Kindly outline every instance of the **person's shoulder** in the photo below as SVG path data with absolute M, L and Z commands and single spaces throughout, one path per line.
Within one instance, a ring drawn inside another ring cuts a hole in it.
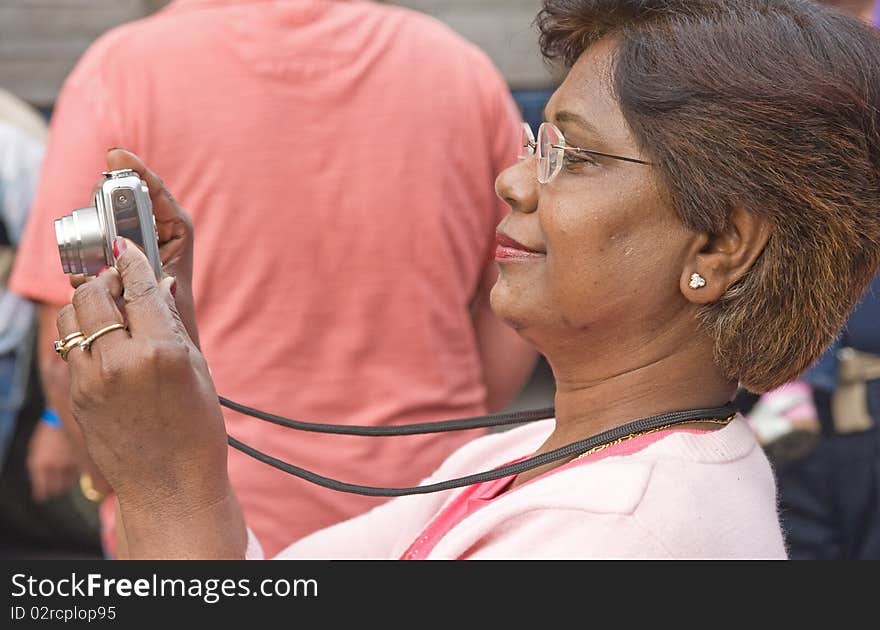
M 784 552 L 779 531 L 775 475 L 751 428 L 743 417 L 738 416 L 728 426 L 708 434 L 675 434 L 656 444 L 654 450 L 645 449 L 640 457 L 652 463 L 651 477 L 639 505 L 640 514 L 644 521 L 653 523 L 652 531 L 671 545 L 681 545 L 692 553 L 712 553 L 717 550 L 726 550 L 737 556 L 774 556 Z M 698 535 L 689 533 L 696 518 L 706 526 Z M 753 539 L 745 534 L 740 525 L 745 522 L 750 523 Z M 673 511 L 667 506 L 677 506 Z
M 432 51 L 432 58 L 441 63 L 463 58 L 472 65 L 472 70 L 496 72 L 495 64 L 484 50 L 447 24 L 435 17 L 406 7 L 383 5 L 375 5 L 372 9 L 378 12 L 377 17 L 387 24 L 393 24 L 397 32 L 395 36 L 405 38 L 408 44 L 416 49 Z
M 639 505 L 651 480 L 655 463 L 630 456 L 606 458 L 596 462 L 574 462 L 553 470 L 538 477 L 519 488 L 523 502 L 541 510 L 580 512 L 586 514 L 613 514 L 626 515 L 634 513 Z
M 675 432 L 656 442 L 640 452 L 639 456 L 655 460 L 665 459 L 715 465 L 720 464 L 742 462 L 760 450 L 755 432 L 745 417 L 738 413 L 727 425 L 717 430 L 703 433 Z
M 469 41 L 441 20 L 431 15 L 407 7 L 390 5 L 374 5 L 373 10 L 377 12 L 377 18 L 383 21 L 392 22 L 401 27 L 429 36 L 444 39 L 453 42 L 471 45 Z
M 669 494 L 711 499 L 724 484 L 733 480 L 742 480 L 747 490 L 769 496 L 772 492 L 772 475 L 766 460 L 745 420 L 738 416 L 730 425 L 709 434 L 673 433 L 635 453 L 607 457 L 593 462 L 589 460 L 564 466 L 523 486 L 524 494 L 535 493 L 545 504 L 560 508 L 603 513 L 634 513 L 650 493 L 660 490 Z
M 107 30 L 93 40 L 79 59 L 67 80 L 75 83 L 77 80 L 120 67 L 129 67 L 143 63 L 143 57 L 157 41 L 162 41 L 166 30 L 172 27 L 172 14 L 165 9 L 141 18 L 119 24 Z

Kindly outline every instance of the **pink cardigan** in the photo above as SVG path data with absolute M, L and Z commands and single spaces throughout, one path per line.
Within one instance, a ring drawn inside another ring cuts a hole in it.
M 777 510 L 775 480 L 769 464 L 746 420 L 740 416 L 721 430 L 700 434 L 675 432 L 633 454 L 612 457 L 555 470 L 499 496 L 455 526 L 432 550 L 428 559 L 786 559 L 786 552 Z M 365 514 L 311 534 L 279 553 L 278 559 L 398 559 L 454 494 L 457 490 L 394 499 Z M 534 452 L 554 428 L 551 420 L 476 439 L 450 456 L 427 482 L 431 483 L 486 470 Z M 251 533 L 247 558 L 263 557 L 259 545 Z

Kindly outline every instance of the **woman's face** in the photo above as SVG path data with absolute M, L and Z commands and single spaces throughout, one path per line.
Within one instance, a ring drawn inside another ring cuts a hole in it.
M 497 314 L 542 348 L 547 333 L 566 339 L 599 331 L 595 339 L 618 345 L 623 339 L 641 344 L 690 308 L 679 287 L 682 269 L 695 237 L 682 225 L 672 207 L 663 199 L 652 166 L 599 157 L 584 161 L 577 154 L 548 185 L 536 182 L 535 158 L 522 161 L 503 172 L 496 181 L 497 192 L 513 209 L 501 223 L 498 231 L 536 253 L 519 255 L 515 249 L 505 248 L 506 238 L 500 236 L 498 254 L 500 276 L 492 292 L 492 306 Z M 584 52 L 546 107 L 546 118 L 563 132 L 567 145 L 611 154 L 650 161 L 637 145 L 612 94 L 609 65 L 614 42 L 605 39 Z

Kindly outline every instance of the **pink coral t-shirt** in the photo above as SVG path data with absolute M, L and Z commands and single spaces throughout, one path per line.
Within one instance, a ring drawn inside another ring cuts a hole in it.
M 501 478 L 468 486 L 453 499 L 422 532 L 401 557 L 402 560 L 422 560 L 427 558 L 432 550 L 446 534 L 466 518 L 498 497 L 513 481 L 517 475 L 511 475 Z M 631 439 L 613 444 L 594 453 L 577 458 L 528 481 L 523 486 L 527 485 L 544 476 L 552 474 L 571 467 L 595 462 L 610 456 L 623 456 L 638 452 L 672 433 L 679 432 L 697 434 L 709 432 L 704 430 L 680 429 L 667 429 L 637 436 Z M 523 457 L 505 464 L 511 465 L 527 458 Z
M 40 186 L 11 281 L 11 288 L 35 300 L 63 306 L 72 292 L 61 269 L 52 220 L 91 203 L 91 189 L 105 167 L 105 150 L 118 145 L 139 154 L 162 178 L 196 224 L 194 295 L 202 348 L 221 396 L 270 412 L 309 421 L 387 425 L 485 414 L 486 389 L 469 307 L 493 250 L 494 228 L 507 210 L 493 192 L 495 175 L 516 160 L 519 114 L 502 77 L 484 53 L 435 20 L 408 10 L 354 0 L 179 0 L 151 17 L 112 30 L 91 45 L 65 83 L 55 109 Z M 324 475 L 371 486 L 415 485 L 474 432 L 379 439 L 293 432 L 224 410 L 228 433 L 256 448 Z M 325 490 L 230 450 L 228 469 L 248 522 L 270 555 L 305 534 L 368 510 L 381 500 Z M 112 504 L 104 508 L 105 542 L 112 547 Z

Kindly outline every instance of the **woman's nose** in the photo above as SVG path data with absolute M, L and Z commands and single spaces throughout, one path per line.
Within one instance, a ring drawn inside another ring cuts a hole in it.
M 537 208 L 538 186 L 533 158 L 519 161 L 499 174 L 496 180 L 495 186 L 496 194 L 509 205 L 515 211 L 526 213 L 534 212 Z

